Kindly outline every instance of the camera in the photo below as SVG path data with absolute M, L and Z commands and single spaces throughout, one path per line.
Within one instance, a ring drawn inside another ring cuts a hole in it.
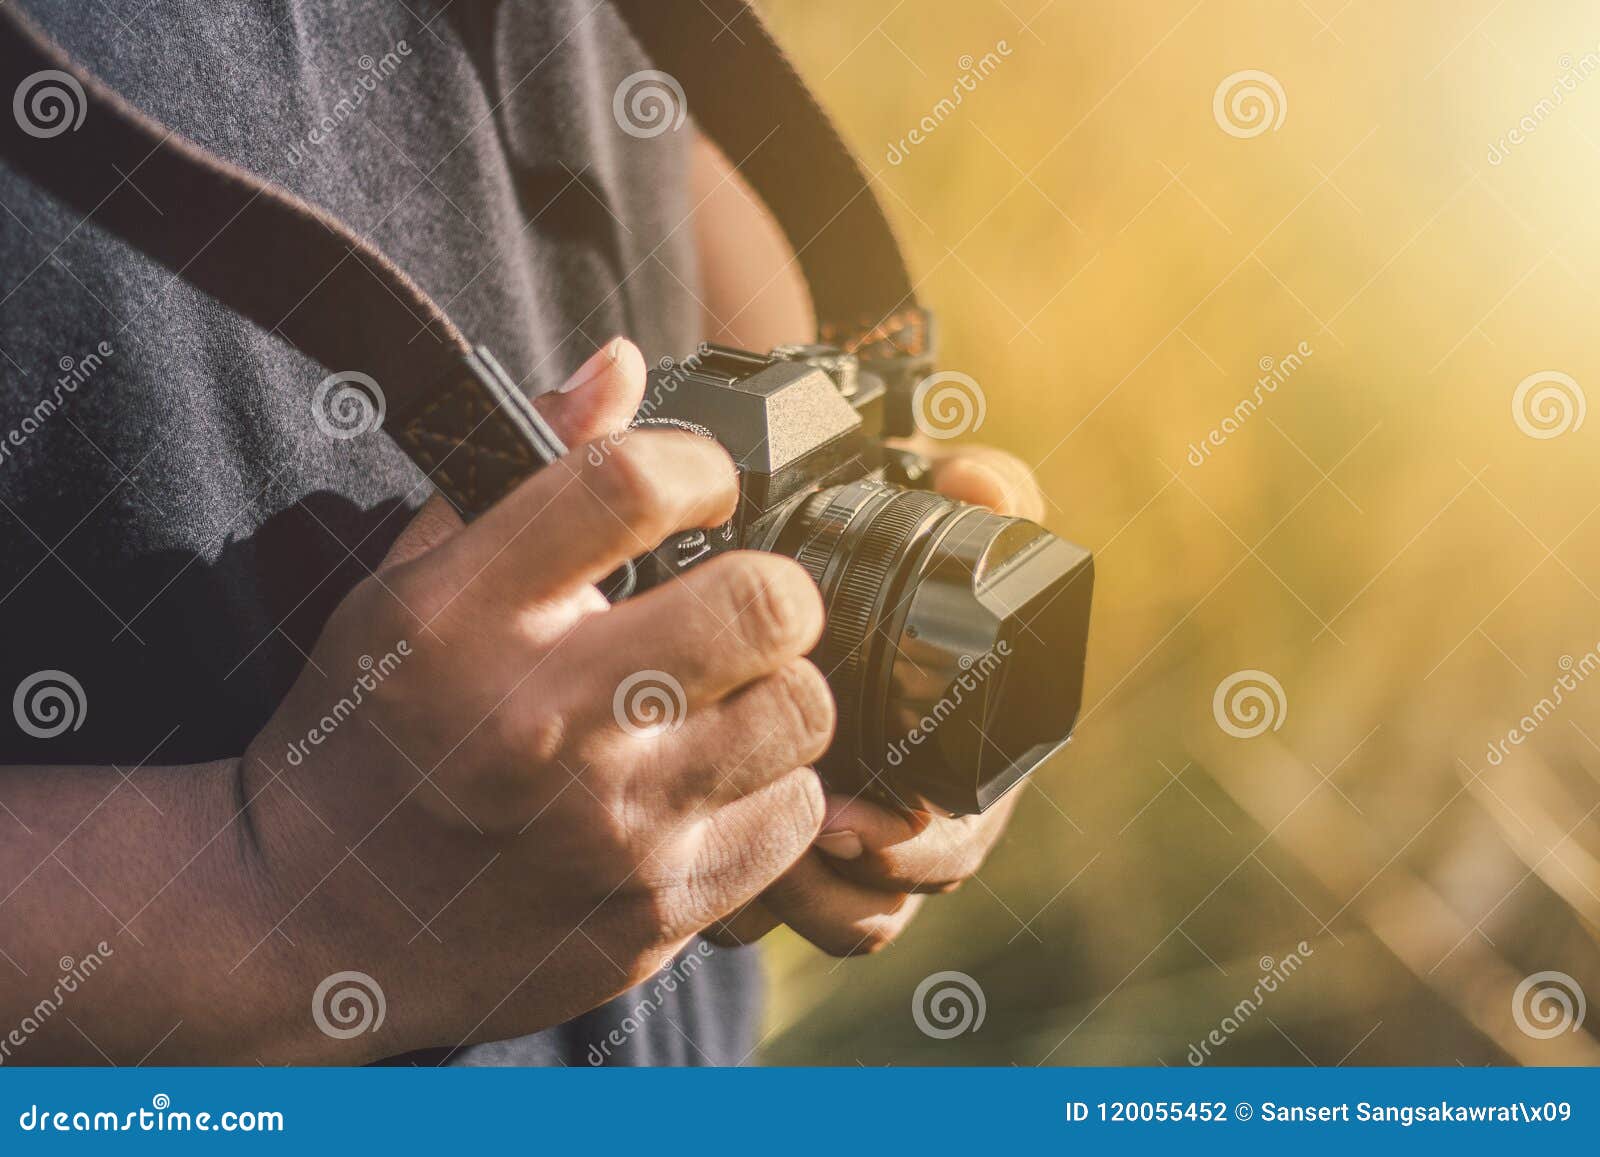
M 925 489 L 930 464 L 885 438 L 886 413 L 909 402 L 902 387 L 850 354 L 825 346 L 783 346 L 767 355 L 708 344 L 680 363 L 665 360 L 653 373 L 634 427 L 671 427 L 716 439 L 738 465 L 740 495 L 736 514 L 720 527 L 675 536 L 612 577 L 612 598 L 648 588 L 725 550 L 748 547 L 787 555 L 806 569 L 822 591 L 827 626 L 811 657 L 826 676 L 837 703 L 836 737 L 817 769 L 832 791 L 867 794 L 892 806 L 958 815 L 982 812 L 1067 742 L 1080 709 L 1093 575 L 1092 555 L 1028 521 L 948 499 Z

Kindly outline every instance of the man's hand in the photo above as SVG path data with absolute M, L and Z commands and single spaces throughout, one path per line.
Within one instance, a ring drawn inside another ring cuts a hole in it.
M 810 852 L 762 895 L 710 934 L 721 943 L 749 942 L 784 923 L 828 953 L 844 956 L 875 952 L 893 942 L 906 927 L 927 894 L 951 891 L 975 873 L 1002 832 L 1019 795 L 1015 790 L 981 815 L 952 818 L 921 812 L 902 814 L 863 798 L 829 794 L 824 825 Z M 1044 499 L 1028 468 L 1013 456 L 989 447 L 938 448 L 924 438 L 912 447 L 934 459 L 934 487 L 945 496 L 1038 521 L 1044 517 Z
M 302 676 L 245 759 L 261 854 L 296 951 L 324 953 L 327 971 L 358 969 L 379 978 L 388 998 L 388 1051 L 514 1036 L 559 1023 L 626 989 L 657 969 L 694 934 L 746 904 L 805 853 L 824 818 L 823 790 L 808 764 L 828 747 L 835 717 L 825 679 L 803 656 L 815 642 L 824 619 L 817 590 L 798 564 L 771 554 L 733 552 L 613 608 L 593 585 L 615 567 L 679 530 L 714 525 L 732 515 L 737 495 L 732 462 L 713 441 L 670 431 L 643 431 L 592 442 L 530 480 L 467 528 L 437 499 L 416 518 L 377 575 L 354 590 L 332 615 Z M 621 429 L 644 391 L 644 365 L 635 347 L 621 342 L 579 372 L 582 387 L 541 400 L 541 407 L 572 445 Z

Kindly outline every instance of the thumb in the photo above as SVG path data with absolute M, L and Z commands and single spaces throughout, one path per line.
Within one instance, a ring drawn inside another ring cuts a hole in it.
M 377 573 L 382 574 L 430 551 L 463 528 L 464 522 L 451 504 L 438 493 L 434 493 L 401 532 L 377 568 Z
M 535 400 L 535 404 L 568 446 L 576 446 L 625 428 L 639 407 L 646 384 L 646 366 L 642 355 L 633 342 L 618 336 L 594 353 L 560 388 Z M 402 531 L 378 567 L 379 574 L 429 552 L 462 529 L 465 524 L 453 507 L 436 492 Z
M 624 429 L 638 410 L 646 387 L 646 364 L 636 344 L 617 336 L 591 356 L 563 385 L 535 400 L 535 405 L 569 447 L 575 447 Z

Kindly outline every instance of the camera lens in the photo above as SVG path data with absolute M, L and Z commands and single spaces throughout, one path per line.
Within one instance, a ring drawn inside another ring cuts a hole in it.
M 818 768 L 834 790 L 865 791 L 902 805 L 966 815 L 984 810 L 1066 741 L 1079 711 L 1092 574 L 1091 555 L 1026 521 L 875 479 L 820 490 L 806 499 L 785 522 L 770 549 L 795 558 L 819 584 L 827 612 L 827 626 L 812 658 L 828 678 L 838 705 L 837 738 Z

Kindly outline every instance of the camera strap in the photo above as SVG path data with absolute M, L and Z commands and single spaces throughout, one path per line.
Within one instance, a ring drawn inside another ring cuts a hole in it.
M 875 363 L 931 356 L 930 318 L 918 305 L 904 257 L 867 174 L 747 0 L 611 0 L 653 60 L 680 83 L 698 125 L 740 169 L 786 233 L 811 290 L 819 320 L 819 339 Z
M 0 118 L 0 157 L 89 219 L 355 386 L 380 382 L 384 429 L 468 519 L 485 510 L 526 477 L 566 452 L 558 437 L 488 351 L 474 347 L 438 305 L 395 263 L 341 220 L 275 183 L 233 164 L 140 112 L 71 58 L 13 4 L 0 6 L 0 76 L 13 95 L 13 116 Z M 858 351 L 870 363 L 920 365 L 931 345 L 929 318 L 917 305 L 903 260 L 869 182 L 791 66 L 744 0 L 612 0 L 656 64 L 679 79 L 701 128 L 736 162 L 785 228 L 811 284 L 823 340 Z M 79 92 L 65 107 L 68 120 L 41 129 L 23 113 L 29 91 L 47 84 Z

